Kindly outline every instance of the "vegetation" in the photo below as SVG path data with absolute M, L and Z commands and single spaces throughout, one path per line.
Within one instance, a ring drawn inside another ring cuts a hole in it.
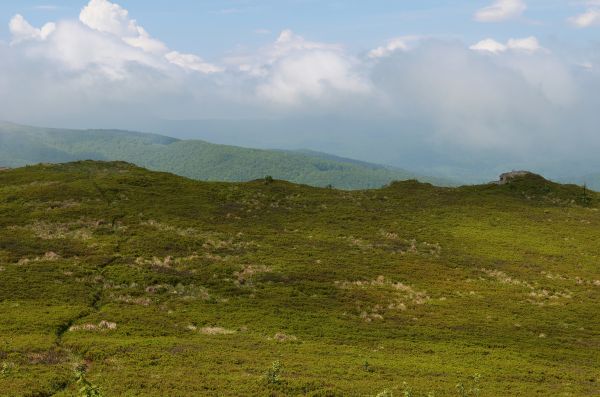
M 0 123 L 0 167 L 14 167 L 47 162 L 53 163 L 80 160 L 124 160 L 150 169 L 170 172 L 198 180 L 219 181 L 249 181 L 263 178 L 267 175 L 294 182 L 323 187 L 330 185 L 337 188 L 346 189 L 378 188 L 394 180 L 418 179 L 439 184 L 450 184 L 447 180 L 419 176 L 401 169 L 367 163 L 309 151 L 262 150 L 212 144 L 204 141 L 192 140 L 183 141 L 164 136 L 124 131 L 91 130 L 83 131 L 27 127 L 8 123 Z
M 276 180 L 265 184 L 265 172 L 257 181 L 245 183 L 199 182 L 169 174 L 150 171 L 126 163 L 85 161 L 58 165 L 39 165 L 0 171 L 0 396 L 215 396 L 528 396 L 595 396 L 600 394 L 600 227 L 599 194 L 574 186 L 555 184 L 533 174 L 519 177 L 507 183 L 444 189 L 414 181 L 398 182 L 377 190 L 347 191 L 302 186 Z
M 75 371 L 76 383 L 80 386 L 79 391 L 79 395 L 82 397 L 102 397 L 102 394 L 99 388 L 88 381 L 85 374 L 86 369 L 83 365 L 78 367 Z

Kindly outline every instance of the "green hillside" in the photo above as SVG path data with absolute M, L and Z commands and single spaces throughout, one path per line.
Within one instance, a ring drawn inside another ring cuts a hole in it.
M 583 194 L 581 187 L 554 184 L 532 174 L 517 178 L 508 183 L 443 189 L 413 181 L 395 183 L 380 190 L 350 191 L 317 188 L 276 181 L 240 183 L 198 182 L 169 174 L 148 171 L 126 163 L 84 162 L 57 165 L 40 165 L 0 171 L 0 396 L 17 396 L 393 396 L 600 396 L 600 194 Z
M 65 162 L 77 160 L 118 160 L 127 161 L 153 170 L 166 171 L 198 180 L 219 181 L 249 181 L 270 175 L 275 178 L 315 186 L 332 186 L 344 189 L 378 188 L 395 180 L 417 179 L 441 185 L 449 185 L 449 181 L 441 179 L 422 177 L 400 169 L 351 160 L 311 151 L 301 151 L 261 150 L 213 144 L 196 140 L 179 140 L 163 136 L 124 131 L 100 130 L 65 130 L 29 127 L 0 122 L 0 166 L 14 167 L 45 162 Z

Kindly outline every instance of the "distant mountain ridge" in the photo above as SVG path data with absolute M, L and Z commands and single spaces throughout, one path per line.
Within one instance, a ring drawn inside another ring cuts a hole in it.
M 316 186 L 331 186 L 344 189 L 378 188 L 395 180 L 416 179 L 438 185 L 454 185 L 452 181 L 441 178 L 423 176 L 398 168 L 364 162 L 308 150 L 293 151 L 256 149 L 214 144 L 199 140 L 182 140 L 162 135 L 119 130 L 78 130 L 32 127 L 4 122 L 0 122 L 0 167 L 15 167 L 39 163 L 56 163 L 80 160 L 123 160 L 154 170 L 164 171 L 199 180 L 244 181 L 262 178 L 269 174 L 274 178 Z

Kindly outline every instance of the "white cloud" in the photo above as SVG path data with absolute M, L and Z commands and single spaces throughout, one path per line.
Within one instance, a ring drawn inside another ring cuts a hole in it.
M 574 25 L 579 28 L 586 28 L 595 25 L 600 25 L 600 7 L 596 8 L 591 8 L 587 10 L 583 13 L 568 19 L 569 21 Z
M 342 54 L 342 47 L 338 45 L 311 41 L 299 35 L 295 34 L 292 30 L 287 29 L 282 31 L 274 42 L 260 49 L 254 53 L 241 53 L 230 55 L 223 61 L 228 65 L 252 76 L 256 77 L 260 76 L 264 77 L 268 75 L 272 66 L 285 57 L 305 51 L 313 51 L 320 50 Z
M 47 23 L 40 28 L 35 28 L 19 14 L 17 14 L 9 21 L 9 29 L 12 35 L 12 43 L 15 44 L 25 41 L 32 40 L 37 40 L 41 41 L 46 40 L 55 30 L 57 26 L 53 23 Z
M 130 77 L 130 67 L 135 64 L 159 70 L 167 67 L 166 63 L 162 58 L 146 52 L 139 48 L 130 46 L 118 38 L 97 33 L 76 22 L 65 21 L 57 24 L 57 29 L 47 41 L 29 49 L 29 56 L 35 58 L 40 62 L 47 60 L 55 62 L 59 68 L 84 74 L 95 78 L 105 76 L 114 79 L 122 80 Z
M 500 151 L 522 155 L 534 152 L 536 143 L 555 134 L 560 135 L 565 122 L 569 119 L 566 108 L 578 114 L 577 104 L 582 94 L 579 85 L 567 63 L 548 52 L 529 53 L 522 51 L 504 51 L 493 57 L 482 57 L 455 43 L 427 41 L 413 50 L 383 60 L 373 71 L 374 89 L 387 94 L 390 112 L 401 112 L 401 119 L 419 120 L 422 130 L 429 129 L 432 143 L 481 150 Z
M 130 19 L 128 11 L 124 9 L 119 5 L 106 0 L 90 0 L 87 6 L 82 9 L 79 18 L 82 23 L 92 29 L 119 37 L 129 45 L 143 49 L 144 51 L 162 53 L 166 52 L 167 48 L 165 44 L 152 38 L 140 24 L 139 26 L 135 19 Z
M 206 62 L 199 57 L 195 55 L 191 54 L 183 54 L 176 51 L 172 51 L 165 55 L 166 59 L 171 63 L 180 67 L 187 70 L 200 72 L 208 74 L 213 73 L 222 72 L 223 69 L 211 64 Z
M 568 69 L 554 58 L 549 57 L 550 52 L 541 46 L 536 37 L 529 37 L 517 39 L 509 39 L 505 45 L 492 39 L 483 40 L 469 47 L 473 51 L 488 52 L 497 56 L 496 61 L 501 62 L 503 66 L 519 73 L 529 84 L 540 92 L 552 103 L 560 105 L 567 105 L 573 102 L 575 96 L 574 81 L 570 76 Z
M 135 20 L 130 18 L 128 11 L 117 4 L 106 0 L 90 0 L 88 4 L 81 10 L 78 23 L 70 21 L 58 23 L 49 23 L 38 29 L 29 24 L 20 14 L 11 19 L 9 26 L 13 38 L 11 43 L 16 44 L 27 41 L 45 42 L 30 50 L 30 56 L 42 57 L 63 63 L 68 70 L 86 71 L 90 73 L 101 73 L 113 79 L 126 79 L 130 64 L 134 63 L 159 70 L 165 70 L 171 64 L 192 72 L 205 73 L 215 73 L 222 69 L 203 60 L 199 56 L 170 50 L 163 42 L 154 38 Z
M 285 55 L 295 51 L 318 50 L 324 50 L 337 51 L 341 50 L 341 46 L 336 44 L 330 44 L 310 41 L 305 39 L 301 36 L 296 34 L 291 30 L 288 29 L 281 32 L 275 43 L 273 45 L 268 52 L 268 55 L 273 61 Z
M 139 34 L 137 22 L 129 18 L 129 13 L 119 5 L 105 0 L 92 0 L 81 10 L 79 18 L 82 23 L 91 28 L 98 31 L 111 34 L 122 37 L 129 37 Z
M 346 95 L 367 93 L 369 89 L 368 83 L 354 70 L 351 60 L 336 52 L 320 50 L 305 51 L 283 58 L 273 65 L 266 83 L 259 85 L 257 89 L 258 95 L 276 104 L 283 105 L 297 104 L 304 99 L 312 100 L 321 98 L 329 93 Z
M 345 54 L 340 45 L 309 41 L 289 30 L 283 30 L 274 43 L 261 49 L 256 55 L 249 57 L 243 57 L 237 60 L 239 69 L 252 76 L 258 77 L 262 79 L 256 90 L 258 97 L 266 100 L 270 103 L 282 105 L 296 105 L 301 103 L 305 100 L 314 100 L 320 98 L 327 98 L 328 94 L 341 92 L 357 94 L 367 92 L 369 88 L 368 84 L 359 73 L 356 67 L 356 60 Z
M 485 39 L 469 47 L 471 50 L 487 52 L 497 54 L 505 52 L 509 50 L 520 51 L 532 53 L 544 50 L 537 38 L 532 36 L 527 38 L 515 39 L 509 39 L 507 43 L 503 44 L 491 38 Z
M 517 50 L 528 52 L 535 52 L 539 51 L 543 49 L 540 45 L 538 39 L 532 36 L 520 39 L 510 39 L 507 44 L 508 49 Z
M 420 39 L 420 36 L 404 36 L 389 40 L 387 44 L 383 46 L 378 47 L 372 50 L 368 54 L 368 58 L 380 58 L 388 56 L 397 51 L 405 51 L 410 49 L 412 45 Z
M 495 54 L 507 51 L 507 46 L 493 39 L 488 38 L 481 41 L 469 47 L 472 50 L 481 51 L 485 51 L 490 52 Z
M 515 18 L 520 17 L 527 8 L 527 7 L 523 0 L 495 0 L 494 3 L 477 11 L 474 17 L 476 21 L 483 22 L 498 22 Z

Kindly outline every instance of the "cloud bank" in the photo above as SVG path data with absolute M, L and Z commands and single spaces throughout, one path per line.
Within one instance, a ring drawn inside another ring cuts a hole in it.
M 595 155 L 600 147 L 598 107 L 600 103 L 600 52 L 598 48 L 572 53 L 561 49 L 555 50 L 535 37 L 516 37 L 503 42 L 490 37 L 474 43 L 415 36 L 397 37 L 358 54 L 349 53 L 342 45 L 311 40 L 285 29 L 273 42 L 253 51 L 233 52 L 223 59 L 208 61 L 199 54 L 182 53 L 154 37 L 122 7 L 107 0 L 92 0 L 82 9 L 78 20 L 51 21 L 40 27 L 33 26 L 21 15 L 14 16 L 9 24 L 12 37 L 10 43 L 0 43 L 0 119 L 41 124 L 92 126 L 128 126 L 151 119 L 286 119 L 293 120 L 326 117 L 349 120 L 371 121 L 382 133 L 380 146 L 355 138 L 366 134 L 365 122 L 349 123 L 343 138 L 344 154 L 406 166 L 398 153 L 416 142 L 415 153 L 421 149 L 429 156 L 447 156 L 451 152 L 458 163 L 472 157 L 474 164 L 464 166 L 477 168 L 476 161 L 490 161 L 490 167 L 500 163 L 545 166 L 554 161 L 599 163 Z M 489 22 L 518 17 L 525 9 L 524 2 L 501 0 L 479 11 L 475 16 L 479 21 Z M 327 131 L 318 131 L 323 141 Z

